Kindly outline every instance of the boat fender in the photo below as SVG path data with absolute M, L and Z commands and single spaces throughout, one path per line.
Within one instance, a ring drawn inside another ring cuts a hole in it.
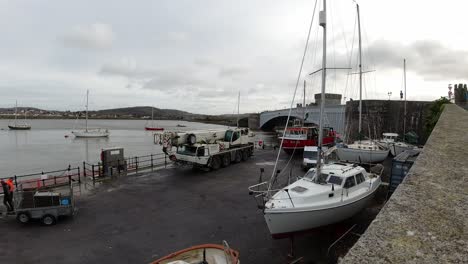
M 175 155 L 170 155 L 169 158 L 170 160 L 175 162 L 176 160 L 177 162 L 177 159 Z

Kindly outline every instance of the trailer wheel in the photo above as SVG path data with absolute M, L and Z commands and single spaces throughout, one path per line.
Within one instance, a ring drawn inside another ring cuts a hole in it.
M 22 212 L 18 214 L 16 218 L 19 223 L 25 224 L 29 222 L 30 221 L 30 217 L 28 213 L 24 212 Z
M 244 150 L 243 150 L 241 154 L 242 154 L 242 161 L 246 161 L 248 159 L 249 155 L 248 150 L 246 149 Z
M 235 160 L 234 158 L 235 163 L 237 163 L 241 162 L 242 158 L 242 154 L 240 150 L 236 150 L 235 153 Z
M 231 161 L 231 157 L 230 153 L 228 153 L 222 156 L 222 167 L 226 167 L 230 165 Z
M 212 159 L 211 164 L 211 168 L 214 170 L 218 170 L 221 166 L 221 158 L 218 156 L 214 156 Z
M 53 215 L 47 214 L 48 215 L 44 215 L 41 220 L 42 224 L 46 226 L 50 226 L 56 224 L 56 219 Z

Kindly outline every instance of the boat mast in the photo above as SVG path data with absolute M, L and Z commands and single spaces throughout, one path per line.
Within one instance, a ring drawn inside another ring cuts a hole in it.
M 306 116 L 305 117 L 306 113 L 306 102 L 305 104 L 306 98 L 305 100 L 306 92 L 306 80 L 304 80 L 303 96 L 303 106 L 302 104 L 303 110 L 303 126 L 305 126 Z
M 406 114 L 407 116 L 406 107 L 406 59 L 404 59 L 404 114 L 403 131 L 403 141 L 405 141 L 406 125 Z
M 17 99 L 15 102 L 15 128 L 17 125 Z
M 86 117 L 85 126 L 85 131 L 88 132 L 88 104 L 89 90 L 87 90 L 87 95 L 86 106 L 86 110 L 85 119 Z
M 323 138 L 323 118 L 325 103 L 325 96 L 326 74 L 326 46 L 327 42 L 326 35 L 327 31 L 326 30 L 326 0 L 323 0 L 323 9 L 319 15 L 319 23 L 322 28 L 323 26 L 323 47 L 322 70 L 322 83 L 321 96 L 320 113 L 318 145 L 317 173 L 316 174 L 315 181 L 318 181 L 318 177 L 320 176 L 321 170 L 321 166 Z
M 359 125 L 358 132 L 359 140 L 361 140 L 362 122 L 362 53 L 361 32 L 360 17 L 359 6 L 360 5 L 356 4 L 357 8 L 358 29 L 359 49 L 359 99 Z
M 237 115 L 237 128 L 239 128 L 239 117 L 240 101 L 240 90 L 238 93 L 238 100 Z

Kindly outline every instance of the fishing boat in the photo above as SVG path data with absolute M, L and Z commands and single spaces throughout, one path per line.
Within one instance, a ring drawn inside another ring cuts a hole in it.
M 319 126 L 293 126 L 287 128 L 283 136 L 278 137 L 279 140 L 282 141 L 282 148 L 286 153 L 291 154 L 294 152 L 298 153 L 302 153 L 304 151 L 304 147 L 309 146 L 317 146 L 318 142 Z M 332 127 L 325 127 L 323 132 L 325 136 L 323 138 L 323 145 L 331 145 L 335 142 L 336 134 Z
M 158 127 L 154 126 L 154 119 L 153 121 L 154 115 L 154 107 L 152 107 L 151 110 L 152 110 L 151 113 L 151 121 L 150 125 L 146 125 L 145 128 L 145 130 L 150 131 L 162 131 L 165 129 L 161 127 Z
M 88 125 L 88 114 L 89 94 L 89 90 L 87 90 L 86 103 L 85 124 L 85 128 L 84 130 L 72 131 L 71 133 L 77 138 L 95 138 L 108 137 L 111 133 L 107 130 L 109 129 L 99 128 L 89 128 Z
M 195 246 L 175 252 L 171 254 L 152 262 L 152 264 L 240 264 L 239 256 L 239 252 L 230 248 L 227 243 L 223 240 L 223 245 L 213 244 L 204 244 Z
M 364 141 L 360 140 L 355 142 L 352 144 L 340 144 L 337 150 L 337 155 L 340 160 L 349 162 L 364 163 L 378 163 L 384 161 L 387 157 L 389 153 L 389 150 L 386 146 L 372 140 L 368 140 Z M 362 60 L 361 29 L 360 22 L 359 5 L 357 9 L 358 23 L 359 56 L 359 124 L 358 128 L 359 136 L 360 138 L 362 134 L 362 73 L 363 75 L 362 66 Z
M 30 124 L 26 122 L 26 115 L 27 111 L 25 109 L 24 112 L 24 121 L 18 121 L 17 114 L 18 116 L 17 107 L 17 103 L 16 101 L 15 108 L 15 119 L 13 124 L 9 123 L 8 125 L 9 129 L 14 130 L 29 130 L 31 129 L 31 125 Z
M 278 138 L 281 142 L 282 148 L 285 152 L 289 154 L 298 153 L 302 153 L 306 146 L 318 146 L 318 126 L 311 124 L 307 124 L 305 120 L 305 105 L 306 83 L 304 79 L 303 103 L 303 107 L 304 111 L 302 120 L 298 119 L 294 120 L 293 125 L 280 132 Z M 332 127 L 324 127 L 324 133 L 323 144 L 328 146 L 334 144 L 336 138 L 336 134 Z
M 278 174 L 275 174 L 279 158 L 279 154 L 275 164 L 272 177 L 267 181 L 249 187 L 250 194 L 254 194 L 257 199 L 261 199 L 262 204 L 258 207 L 263 209 L 264 217 L 272 237 L 281 237 L 336 223 L 352 216 L 364 208 L 375 194 L 381 182 L 380 173 L 369 173 L 362 167 L 347 163 L 341 163 L 323 164 L 323 140 L 323 131 L 322 127 L 325 104 L 325 100 L 321 99 L 320 116 L 318 155 L 316 168 L 311 168 L 304 176 L 282 188 L 274 189 Z M 320 13 L 320 24 L 323 28 L 323 38 L 324 44 L 322 62 L 322 83 L 321 98 L 325 98 L 326 72 L 326 0 L 323 0 L 323 9 Z

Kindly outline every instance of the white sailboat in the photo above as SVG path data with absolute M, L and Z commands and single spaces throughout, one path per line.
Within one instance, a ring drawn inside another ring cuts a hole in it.
M 15 119 L 13 124 L 9 123 L 8 125 L 9 129 L 14 130 L 27 130 L 31 129 L 31 125 L 30 124 L 26 122 L 26 115 L 27 111 L 25 109 L 24 112 L 24 122 L 18 121 L 17 115 L 18 115 L 17 105 L 17 101 L 16 100 L 15 107 Z
M 83 130 L 76 131 L 72 131 L 72 133 L 75 137 L 80 138 L 91 138 L 108 137 L 110 134 L 108 130 L 109 129 L 97 128 L 88 128 L 88 108 L 89 90 L 87 90 L 86 104 L 85 125 L 85 129 Z
M 384 161 L 387 157 L 389 152 L 388 148 L 376 142 L 372 141 L 363 141 L 359 140 L 352 144 L 346 145 L 342 145 L 337 148 L 337 154 L 339 159 L 343 161 L 351 162 L 364 163 L 376 163 Z M 361 136 L 362 130 L 362 73 L 363 75 L 362 66 L 362 51 L 360 21 L 359 5 L 357 9 L 358 23 L 359 54 L 359 86 L 360 90 L 359 95 L 359 136 Z
M 363 209 L 376 192 L 381 182 L 380 175 L 369 173 L 362 167 L 344 163 L 322 164 L 323 128 L 323 119 L 325 102 L 326 62 L 326 0 L 323 0 L 323 9 L 320 13 L 320 24 L 323 28 L 323 40 L 322 81 L 319 134 L 317 166 L 311 169 L 301 178 L 286 187 L 276 190 L 271 189 L 275 180 L 275 175 L 268 181 L 249 187 L 250 193 L 262 198 L 264 217 L 272 237 L 279 237 L 335 223 L 350 217 Z M 269 185 L 266 190 L 258 190 L 263 186 Z

